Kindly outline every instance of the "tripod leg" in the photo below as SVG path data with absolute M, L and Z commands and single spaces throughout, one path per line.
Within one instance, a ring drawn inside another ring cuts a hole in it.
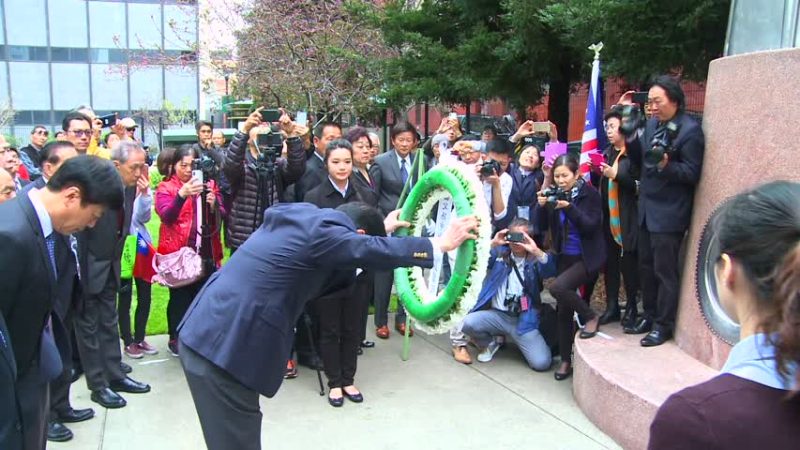
M 315 345 L 311 327 L 311 319 L 308 313 L 304 312 L 303 315 L 304 321 L 309 339 L 309 342 L 313 357 L 316 361 L 322 361 L 318 354 Z M 321 373 L 319 366 L 317 366 L 316 369 L 320 390 L 320 396 L 325 396 L 324 386 Z

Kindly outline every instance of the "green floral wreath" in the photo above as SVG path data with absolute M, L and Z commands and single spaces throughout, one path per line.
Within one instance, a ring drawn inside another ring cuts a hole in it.
M 410 228 L 398 230 L 394 235 L 401 236 L 413 235 L 420 236 L 435 205 L 445 198 L 452 197 L 455 216 L 476 215 L 480 221 L 478 239 L 465 241 L 456 251 L 455 264 L 445 289 L 436 296 L 430 294 L 422 269 L 417 267 L 395 269 L 394 278 L 398 296 L 418 328 L 430 334 L 436 334 L 446 332 L 460 321 L 474 307 L 485 275 L 491 237 L 491 223 L 487 204 L 484 199 L 482 184 L 472 169 L 459 161 L 437 166 L 421 177 L 409 194 L 402 208 L 400 219 L 412 223 Z

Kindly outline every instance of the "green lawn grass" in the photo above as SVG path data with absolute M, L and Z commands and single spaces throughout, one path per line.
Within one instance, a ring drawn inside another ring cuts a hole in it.
M 151 292 L 151 307 L 146 329 L 146 335 L 166 334 L 168 329 L 166 312 L 169 296 L 169 289 L 158 284 L 153 284 Z M 159 235 L 160 219 L 157 214 L 153 211 L 152 217 L 147 227 L 152 237 L 154 246 L 157 247 Z M 133 317 L 137 302 L 136 290 L 134 285 L 131 313 Z M 397 297 L 393 295 L 390 300 L 390 311 L 396 311 Z M 230 255 L 229 249 L 224 248 L 224 255 L 223 264 L 226 262 Z M 370 314 L 374 313 L 374 308 L 370 305 Z

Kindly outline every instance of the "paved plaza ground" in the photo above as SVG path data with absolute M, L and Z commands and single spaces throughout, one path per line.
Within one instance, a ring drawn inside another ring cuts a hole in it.
M 328 405 L 325 397 L 320 397 L 315 372 L 302 366 L 298 379 L 286 380 L 274 399 L 261 398 L 263 415 L 262 442 L 264 449 L 387 449 L 582 449 L 620 448 L 617 444 L 593 425 L 582 413 L 573 399 L 571 381 L 555 382 L 552 372 L 538 373 L 529 370 L 515 346 L 508 346 L 499 352 L 492 362 L 464 366 L 452 360 L 447 336 L 428 336 L 421 333 L 412 338 L 411 357 L 404 363 L 400 358 L 402 340 L 395 332 L 388 341 L 379 341 L 360 358 L 356 384 L 366 397 L 363 404 L 346 403 L 338 410 Z M 83 377 L 73 385 L 72 402 L 76 408 L 93 407 L 98 414 L 90 421 L 69 425 L 76 437 L 68 443 L 50 443 L 47 447 L 56 450 L 125 449 L 164 450 L 205 449 L 197 416 L 178 360 L 166 352 L 166 336 L 154 336 L 148 340 L 161 350 L 161 354 L 136 361 L 123 357 L 134 369 L 133 378 L 152 384 L 152 392 L 143 395 L 123 394 L 129 405 L 119 410 L 106 410 L 91 402 Z

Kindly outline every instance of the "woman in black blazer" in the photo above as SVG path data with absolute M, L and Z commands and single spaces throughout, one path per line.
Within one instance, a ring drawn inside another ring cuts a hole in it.
M 573 156 L 563 155 L 557 158 L 545 178 L 545 186 L 550 186 L 551 178 L 562 197 L 556 199 L 543 195 L 544 191 L 538 194 L 537 216 L 542 231 L 550 229 L 554 252 L 557 256 L 558 276 L 549 289 L 558 304 L 558 339 L 561 364 L 555 375 L 556 380 L 564 380 L 572 374 L 571 355 L 574 338 L 573 313 L 577 312 L 584 327 L 579 336 L 583 339 L 594 337 L 599 327 L 599 318 L 575 291 L 582 285 L 589 284 L 606 262 L 605 244 L 602 229 L 601 195 L 580 177 L 578 161 Z
M 624 281 L 627 303 L 622 325 L 627 330 L 633 327 L 637 318 L 637 302 L 639 283 L 637 250 L 638 232 L 638 169 L 632 165 L 626 150 L 624 137 L 619 131 L 621 116 L 619 112 L 613 110 L 606 115 L 607 135 L 610 143 L 604 154 L 605 161 L 600 168 L 603 176 L 600 181 L 600 186 L 603 208 L 603 227 L 607 251 L 605 281 L 607 304 L 605 312 L 601 316 L 599 324 L 603 325 L 620 319 L 619 296 L 620 274 Z M 619 225 L 612 227 L 612 222 Z
M 365 290 L 361 288 L 369 274 L 361 271 L 358 275 L 343 273 L 332 284 L 339 283 L 340 287 L 312 302 L 319 318 L 320 332 L 319 350 L 330 390 L 328 400 L 331 405 L 337 407 L 342 406 L 345 397 L 357 403 L 363 401 L 363 396 L 354 384 L 358 352 L 362 339 L 362 331 L 364 327 L 363 311 L 367 299 Z M 348 140 L 341 139 L 330 142 L 327 147 L 324 160 L 327 176 L 320 185 L 305 194 L 304 201 L 322 208 L 335 208 L 347 203 L 364 202 L 364 196 L 352 177 L 353 167 L 353 148 Z M 357 276 L 356 283 L 352 283 L 352 278 Z
M 353 148 L 353 167 L 351 179 L 359 189 L 359 192 L 362 196 L 362 201 L 372 206 L 377 206 L 378 200 L 378 195 L 374 187 L 374 183 L 369 174 L 369 163 L 372 158 L 372 150 L 376 143 L 373 143 L 368 131 L 362 127 L 352 127 L 346 134 L 345 139 L 351 143 Z

